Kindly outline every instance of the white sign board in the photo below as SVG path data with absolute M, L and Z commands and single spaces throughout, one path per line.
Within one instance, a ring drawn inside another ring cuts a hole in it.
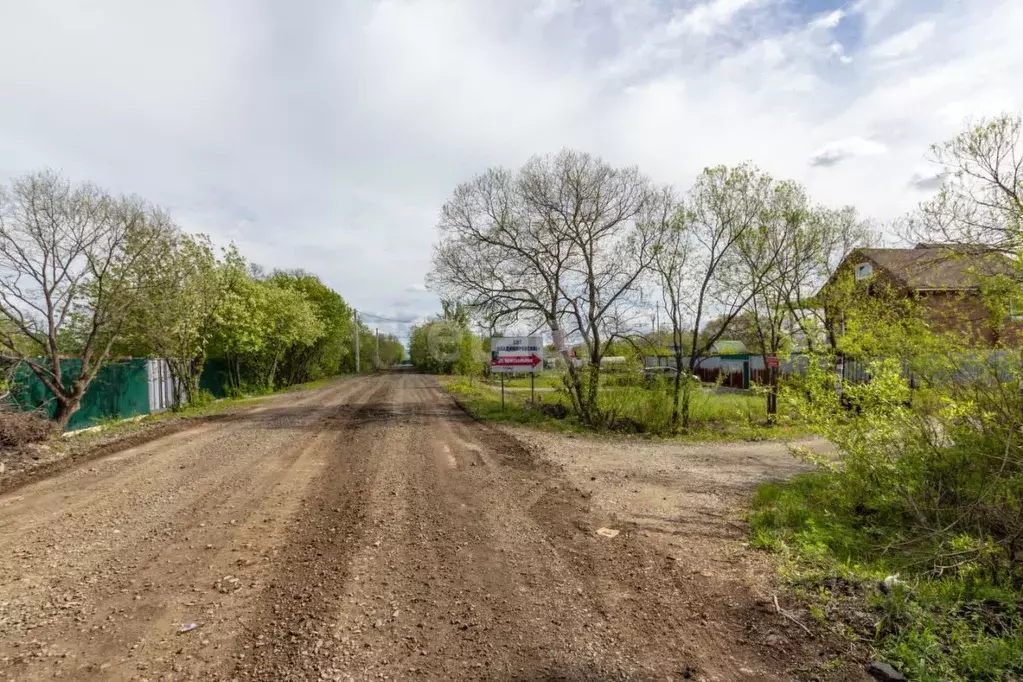
M 531 337 L 511 337 L 507 338 L 495 337 L 491 339 L 491 373 L 530 373 L 542 370 L 544 355 L 544 348 L 542 336 Z

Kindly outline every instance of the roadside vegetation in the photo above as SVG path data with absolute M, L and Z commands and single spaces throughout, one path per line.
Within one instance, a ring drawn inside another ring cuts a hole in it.
M 267 272 L 246 260 L 234 245 L 218 252 L 207 236 L 183 231 L 165 211 L 137 197 L 114 196 L 90 184 L 76 184 L 49 170 L 23 176 L 0 188 L 0 389 L 5 408 L 15 408 L 19 386 L 32 379 L 41 383 L 53 398 L 43 410 L 63 432 L 101 368 L 113 358 L 138 357 L 166 359 L 173 379 L 175 404 L 201 406 L 212 399 L 201 379 L 211 363 L 220 368 L 230 396 L 264 393 L 354 370 L 353 337 L 358 333 L 365 348 L 373 348 L 377 338 L 368 328 L 355 324 L 351 307 L 315 275 L 299 270 Z M 400 363 L 405 347 L 389 335 L 380 340 L 380 364 Z M 374 353 L 362 355 L 363 370 L 373 367 Z
M 1023 678 L 1023 358 L 1019 337 L 996 328 L 1002 339 L 993 350 L 979 350 L 965 342 L 976 315 L 968 310 L 946 330 L 929 329 L 915 301 L 897 303 L 880 290 L 864 296 L 865 283 L 839 281 L 830 291 L 832 309 L 842 309 L 845 332 L 838 340 L 838 349 L 868 364 L 870 380 L 837 390 L 829 354 L 812 356 L 805 373 L 782 391 L 797 416 L 836 446 L 841 457 L 834 461 L 805 450 L 796 454 L 818 464 L 818 470 L 787 483 L 764 485 L 757 493 L 750 516 L 753 543 L 780 555 L 787 576 L 823 627 L 833 627 L 868 646 L 913 681 L 1017 680 Z M 948 172 L 945 189 L 905 226 L 914 236 L 982 246 L 1014 263 L 1017 272 L 983 278 L 977 286 L 991 319 L 1010 321 L 1023 302 L 1023 186 L 1020 181 L 1019 120 L 1003 119 L 976 127 L 934 150 Z
M 528 390 L 506 391 L 503 410 L 499 385 L 453 377 L 445 380 L 445 384 L 465 409 L 477 419 L 534 426 L 559 431 L 666 437 L 672 437 L 671 422 L 672 403 L 669 386 L 652 387 L 644 386 L 605 388 L 600 393 L 600 406 L 609 416 L 605 428 L 597 429 L 582 422 L 572 410 L 571 400 L 563 388 L 556 387 L 560 379 L 543 378 L 556 388 L 552 391 L 537 392 L 533 401 Z M 808 431 L 786 415 L 772 421 L 768 421 L 765 398 L 760 395 L 740 393 L 719 392 L 712 386 L 693 393 L 691 408 L 692 427 L 683 438 L 694 440 L 759 440 L 775 438 L 790 439 L 806 435 Z

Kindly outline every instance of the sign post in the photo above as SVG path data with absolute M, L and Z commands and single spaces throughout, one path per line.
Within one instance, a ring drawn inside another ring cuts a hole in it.
M 542 367 L 544 354 L 543 340 L 541 336 L 529 337 L 492 337 L 491 342 L 491 359 L 490 372 L 501 375 L 502 411 L 504 407 L 504 374 L 521 374 L 528 373 L 531 377 L 531 399 L 535 400 L 534 376 L 537 367 Z

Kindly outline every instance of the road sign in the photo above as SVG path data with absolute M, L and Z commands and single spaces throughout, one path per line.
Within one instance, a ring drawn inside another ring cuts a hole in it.
M 532 337 L 495 337 L 491 339 L 491 373 L 531 373 L 542 369 L 544 350 L 542 336 Z
M 768 355 L 766 358 L 766 367 L 779 367 L 779 358 L 775 355 Z

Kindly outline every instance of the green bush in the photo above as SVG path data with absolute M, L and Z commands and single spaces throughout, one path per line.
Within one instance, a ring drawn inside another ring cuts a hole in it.
M 200 409 L 208 406 L 215 402 L 216 398 L 208 389 L 200 389 L 194 396 L 189 406 L 195 408 Z
M 815 608 L 823 610 L 826 621 L 844 622 L 855 635 L 871 642 L 878 653 L 914 680 L 1009 680 L 1023 676 L 1023 449 L 1023 397 L 1020 364 L 981 367 L 973 360 L 971 372 L 964 381 L 962 352 L 928 359 L 933 378 L 926 400 L 913 400 L 900 362 L 882 361 L 872 364 L 870 382 L 835 390 L 835 377 L 824 363 L 811 363 L 804 380 L 789 386 L 785 396 L 801 418 L 835 445 L 842 456 L 837 463 L 804 449 L 796 454 L 818 463 L 818 470 L 783 484 L 764 485 L 756 493 L 750 515 L 751 544 L 782 554 L 790 563 L 789 574 Z M 837 598 L 830 587 L 838 577 L 854 587 Z M 870 622 L 849 616 L 865 609 Z

